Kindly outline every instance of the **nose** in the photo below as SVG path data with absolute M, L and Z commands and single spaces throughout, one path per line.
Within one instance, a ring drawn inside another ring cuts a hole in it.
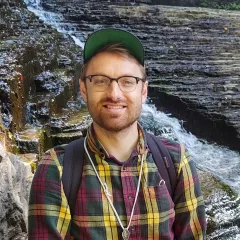
M 111 98 L 113 101 L 117 101 L 121 96 L 122 95 L 122 91 L 121 91 L 117 82 L 116 81 L 112 81 L 109 86 L 106 93 L 107 97 Z

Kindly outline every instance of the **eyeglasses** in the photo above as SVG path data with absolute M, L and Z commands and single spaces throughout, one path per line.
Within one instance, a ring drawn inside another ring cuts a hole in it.
M 118 78 L 111 78 L 107 76 L 103 75 L 90 75 L 84 78 L 86 79 L 84 80 L 88 79 L 93 83 L 93 87 L 95 91 L 99 92 L 103 92 L 107 90 L 112 82 L 112 81 L 116 81 L 117 82 L 119 87 L 122 92 L 131 92 L 135 90 L 137 85 L 139 81 L 145 82 L 147 80 L 138 77 L 128 76 L 122 76 Z

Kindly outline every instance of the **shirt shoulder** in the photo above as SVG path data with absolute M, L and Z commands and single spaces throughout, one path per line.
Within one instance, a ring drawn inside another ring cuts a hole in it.
M 160 137 L 159 137 L 162 142 L 167 149 L 174 163 L 180 163 L 181 159 L 182 150 L 185 149 L 183 145 L 184 144 L 181 144 L 177 142 L 166 138 Z
M 64 145 L 60 145 L 56 146 L 55 147 L 48 150 L 44 153 L 38 165 L 52 165 L 63 166 L 63 160 L 65 152 L 66 146 L 67 146 L 65 143 Z

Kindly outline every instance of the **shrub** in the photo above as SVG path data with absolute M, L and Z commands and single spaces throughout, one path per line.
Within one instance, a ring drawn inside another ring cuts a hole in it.
M 200 1 L 200 5 L 201 7 L 212 8 L 218 9 L 233 10 L 240 10 L 240 3 L 235 2 L 227 3 L 224 1 L 212 1 L 206 0 L 202 0 Z

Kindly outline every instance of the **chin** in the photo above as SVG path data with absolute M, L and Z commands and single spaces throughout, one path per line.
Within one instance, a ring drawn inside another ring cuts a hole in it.
M 101 122 L 96 121 L 97 125 L 98 125 L 102 128 L 108 131 L 113 132 L 119 132 L 127 129 L 137 122 L 137 118 L 136 120 L 128 122 L 123 123 L 123 121 L 114 121 L 114 120 L 110 122 L 109 123 L 105 121 Z

